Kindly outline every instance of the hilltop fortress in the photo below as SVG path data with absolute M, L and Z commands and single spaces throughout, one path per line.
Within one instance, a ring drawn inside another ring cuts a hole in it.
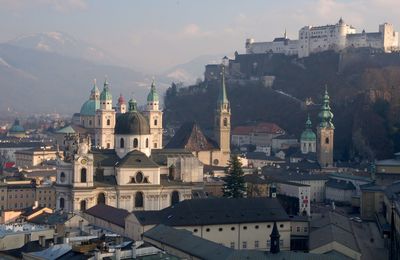
M 395 32 L 392 24 L 386 23 L 379 25 L 379 31 L 367 33 L 363 30 L 361 33 L 357 33 L 354 27 L 345 23 L 341 17 L 337 24 L 322 26 L 305 26 L 299 30 L 299 36 L 298 40 L 290 40 L 286 35 L 286 30 L 283 37 L 276 38 L 271 42 L 256 42 L 251 38 L 246 40 L 246 54 L 277 53 L 288 55 L 296 55 L 300 58 L 309 56 L 310 54 L 330 50 L 339 51 L 348 48 L 357 48 L 366 47 L 380 49 L 386 52 L 391 52 L 399 49 L 399 45 L 398 32 Z

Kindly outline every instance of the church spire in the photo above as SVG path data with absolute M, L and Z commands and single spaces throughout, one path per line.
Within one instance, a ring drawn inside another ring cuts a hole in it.
M 218 102 L 218 107 L 220 107 L 224 105 L 229 105 L 229 103 L 226 92 L 225 79 L 225 66 L 223 65 L 221 65 L 221 77 L 222 81 L 221 83 L 221 87 L 219 91 Z
M 331 111 L 330 102 L 330 98 L 328 93 L 327 86 L 325 86 L 325 92 L 323 98 L 323 104 L 322 104 L 320 113 L 318 115 L 321 120 L 320 125 L 320 127 L 323 127 L 334 128 L 334 126 L 332 122 L 333 114 Z
M 128 104 L 129 102 L 129 112 L 132 112 L 137 111 L 137 105 L 136 101 L 133 97 L 129 100 Z
M 270 235 L 270 253 L 275 254 L 280 252 L 280 235 L 278 230 L 276 221 L 274 221 L 274 223 L 272 231 Z
M 157 101 L 157 102 L 159 101 L 159 97 L 157 91 L 156 93 L 156 88 L 154 79 L 153 78 L 150 91 L 147 97 L 147 101 L 149 102 L 153 102 Z

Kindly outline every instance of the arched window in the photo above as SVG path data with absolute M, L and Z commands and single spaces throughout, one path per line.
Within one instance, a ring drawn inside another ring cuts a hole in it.
M 120 140 L 120 148 L 124 148 L 124 140 L 122 137 Z
M 89 124 L 91 127 L 92 123 L 92 120 L 89 120 Z
M 325 144 L 329 144 L 329 139 L 330 138 L 326 137 L 325 142 Z
M 110 126 L 111 122 L 110 124 L 110 119 L 107 119 L 107 126 Z
M 135 179 L 136 183 L 142 183 L 144 179 L 144 176 L 142 172 L 137 172 Z
M 136 137 L 133 142 L 133 148 L 138 148 L 138 140 Z
M 107 143 L 106 147 L 107 145 L 107 149 L 110 149 L 111 146 L 110 143 Z
M 226 127 L 228 124 L 228 120 L 229 119 L 225 118 L 223 120 L 223 125 Z
M 83 183 L 87 181 L 87 172 L 86 168 L 82 168 L 81 170 L 80 181 Z
M 86 209 L 86 202 L 87 201 L 83 200 L 80 202 L 80 209 L 81 211 L 85 211 Z
M 60 198 L 59 203 L 59 207 L 60 209 L 64 209 L 65 205 L 65 199 L 64 198 Z
M 156 118 L 154 121 L 154 125 L 157 126 L 158 122 Z
M 66 177 L 64 172 L 61 172 L 60 175 L 60 182 L 63 182 L 61 183 L 65 182 L 65 179 Z
M 135 196 L 135 207 L 138 208 L 142 208 L 144 206 L 143 197 L 143 193 L 141 192 L 137 192 Z
M 97 204 L 106 204 L 105 201 L 105 194 L 103 193 L 99 193 L 97 199 Z
M 146 139 L 146 148 L 150 147 L 149 146 L 149 141 L 147 137 Z
M 154 148 L 157 148 L 157 143 L 154 143 Z
M 177 191 L 173 191 L 171 195 L 171 206 L 176 204 L 179 203 L 179 192 Z

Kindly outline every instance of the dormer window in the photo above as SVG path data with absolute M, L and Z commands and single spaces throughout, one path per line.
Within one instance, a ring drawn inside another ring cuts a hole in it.
M 144 176 L 142 172 L 138 172 L 135 177 L 136 184 L 137 183 L 142 183 L 144 179 Z

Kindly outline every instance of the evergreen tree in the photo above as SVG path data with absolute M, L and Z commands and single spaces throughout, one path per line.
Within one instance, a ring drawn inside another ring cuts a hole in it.
M 228 168 L 226 174 L 224 178 L 225 183 L 222 188 L 224 197 L 233 198 L 241 198 L 246 196 L 246 189 L 244 179 L 243 177 L 244 173 L 242 169 L 242 165 L 237 156 L 233 155 L 229 161 Z

